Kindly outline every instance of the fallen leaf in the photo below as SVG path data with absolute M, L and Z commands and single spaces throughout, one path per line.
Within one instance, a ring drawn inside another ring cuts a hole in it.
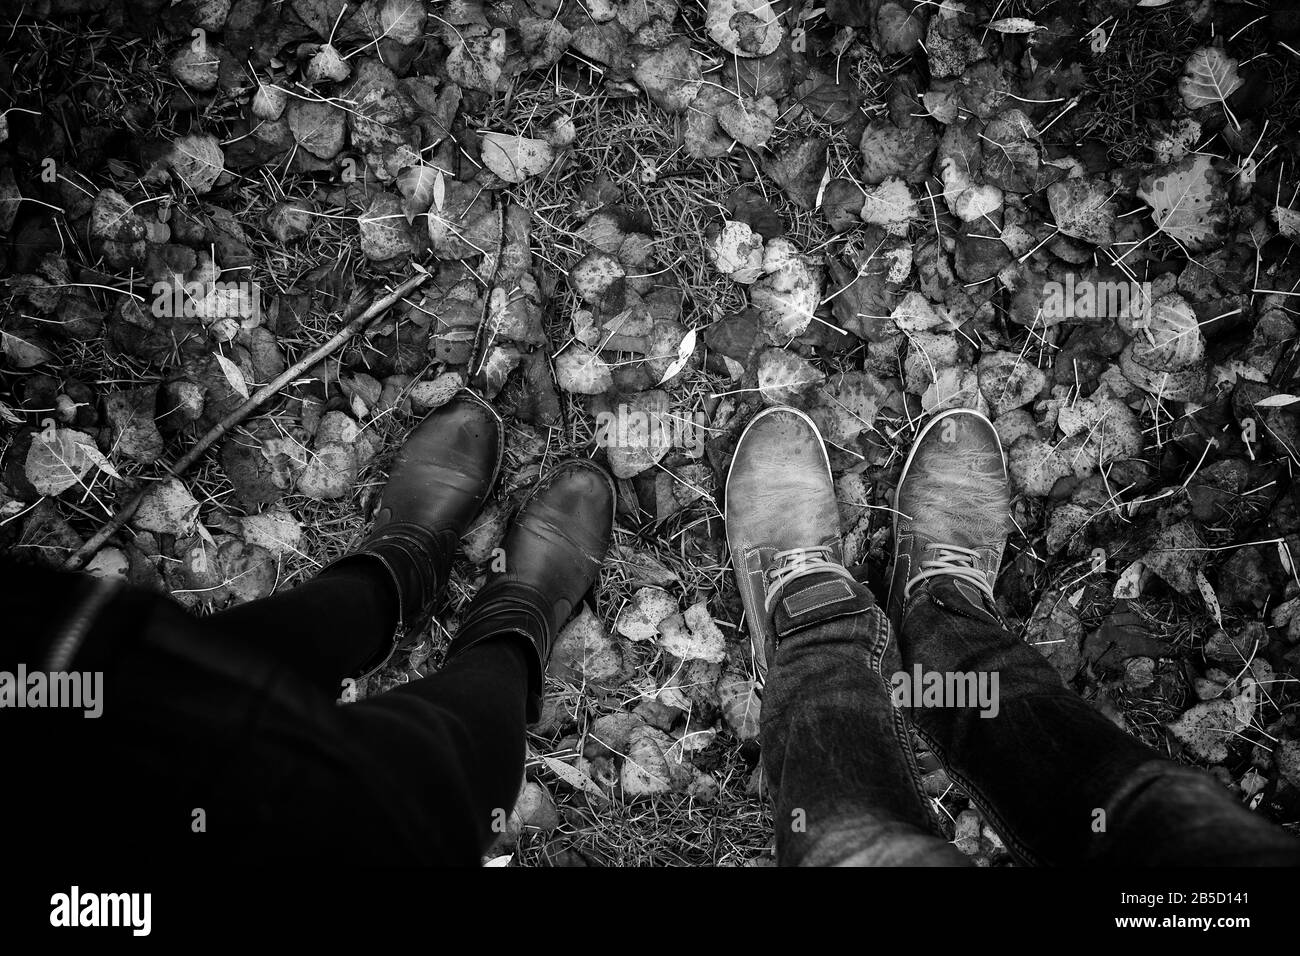
M 892 177 L 884 180 L 880 185 L 866 189 L 860 215 L 861 221 L 885 226 L 891 234 L 906 235 L 911 221 L 917 217 L 918 212 L 917 203 L 906 183 L 899 179 Z
M 717 118 L 723 129 L 743 145 L 751 149 L 761 149 L 772 135 L 778 112 L 777 103 L 770 97 L 765 96 L 756 99 L 747 97 L 733 100 L 718 111 Z
M 331 500 L 345 497 L 353 488 L 356 481 L 358 464 L 355 446 L 330 441 L 313 449 L 310 459 L 297 481 L 297 490 L 305 496 L 318 500 Z
M 711 38 L 730 54 L 745 57 L 762 57 L 774 52 L 780 43 L 784 33 L 769 0 L 709 0 L 705 26 Z
M 618 632 L 632 641 L 645 641 L 654 639 L 658 633 L 659 623 L 678 612 L 677 600 L 661 588 L 648 586 L 639 588 L 635 593 L 632 600 L 620 611 L 615 627 Z
M 208 192 L 225 170 L 224 154 L 216 137 L 209 134 L 191 134 L 174 142 L 169 157 L 170 167 L 187 189 L 199 196 Z
M 602 437 L 612 472 L 616 478 L 630 478 L 655 465 L 671 450 L 677 422 L 671 411 L 667 393 L 661 390 L 649 390 L 630 397 L 625 401 L 626 408 L 621 415 L 616 415 L 614 428 L 606 427 Z
M 346 61 L 335 47 L 325 43 L 310 60 L 305 74 L 308 83 L 318 83 L 324 81 L 332 81 L 336 82 L 344 80 L 349 76 L 351 71 Z M 268 109 L 272 106 L 264 101 L 263 108 Z M 270 119 L 278 118 L 278 113 Z
M 1210 156 L 1203 154 L 1192 154 L 1175 164 L 1164 167 L 1159 175 L 1152 173 L 1142 177 L 1136 194 L 1150 206 L 1156 228 L 1190 251 L 1202 251 L 1221 244 L 1227 228 L 1228 211 L 1225 196 L 1221 188 L 1221 176 L 1212 168 Z
M 40 495 L 58 495 L 79 484 L 90 470 L 97 467 L 111 477 L 120 477 L 116 471 L 97 447 L 91 436 L 73 429 L 48 427 L 35 435 L 28 450 L 24 465 L 25 476 Z
M 824 382 L 825 376 L 805 360 L 783 349 L 769 348 L 760 355 L 758 366 L 758 388 L 764 401 L 772 405 L 790 404 L 797 396 Z
M 695 98 L 702 84 L 702 74 L 698 57 L 691 49 L 688 39 L 679 38 L 661 49 L 652 52 L 637 63 L 634 72 L 635 80 L 659 107 L 669 112 L 677 113 L 684 112 Z
M 1245 726 L 1233 701 L 1219 699 L 1197 703 L 1166 727 L 1187 749 L 1196 758 L 1209 763 L 1221 763 L 1227 760 L 1229 755 L 1228 746 Z
M 245 399 L 249 398 L 249 391 L 243 374 L 239 366 L 225 356 L 218 353 L 212 353 L 227 381 L 235 392 Z
M 302 532 L 301 525 L 290 513 L 282 511 L 269 511 L 239 518 L 245 542 L 264 548 L 274 555 L 286 556 L 300 554 L 299 546 L 301 542 Z
M 607 291 L 626 274 L 624 268 L 613 256 L 593 249 L 582 257 L 569 271 L 568 282 L 583 300 L 593 305 L 599 304 Z
M 451 50 L 445 61 L 446 70 L 452 81 L 461 87 L 490 93 L 494 91 L 501 77 L 506 55 L 506 38 L 504 29 L 497 29 L 484 36 L 472 36 L 464 38 L 462 42 Z
M 556 640 L 551 665 L 552 671 L 561 678 L 577 684 L 611 682 L 622 674 L 624 663 L 622 649 L 606 632 L 600 621 L 585 603 L 579 613 L 560 633 Z
M 730 670 L 725 670 L 719 684 L 718 689 L 723 717 L 729 730 L 741 741 L 758 739 L 761 723 L 761 699 L 759 695 L 757 682 Z
M 762 237 L 758 235 L 744 222 L 726 221 L 708 248 L 710 258 L 718 271 L 743 284 L 754 283 L 763 273 L 763 255 L 764 245 Z
M 511 183 L 519 183 L 532 176 L 538 175 L 546 171 L 554 160 L 553 150 L 546 141 L 513 135 L 496 133 L 486 133 L 481 137 L 480 152 L 483 163 L 500 178 Z
M 782 237 L 768 244 L 765 250 L 764 269 L 768 274 L 753 284 L 751 291 L 751 303 L 760 313 L 760 323 L 772 342 L 781 344 L 803 333 L 811 323 L 815 312 L 821 303 L 823 278 L 821 269 L 796 250 L 792 243 Z
M 794 203 L 804 209 L 816 209 L 817 197 L 823 176 L 827 168 L 826 141 L 816 136 L 799 141 L 793 146 L 782 149 L 779 153 L 763 157 L 762 163 L 763 171 L 781 186 Z
M 441 184 L 445 200 L 445 187 L 442 170 L 429 166 L 413 166 L 405 169 L 397 176 L 396 187 L 403 197 L 402 208 L 408 222 L 413 222 L 416 216 L 427 213 L 434 204 L 438 189 Z M 442 203 L 437 203 L 437 208 L 441 208 Z
M 345 113 L 330 102 L 294 98 L 287 107 L 286 114 L 288 125 L 297 144 L 319 159 L 332 160 L 342 149 L 346 140 Z
M 180 536 L 194 532 L 200 505 L 178 478 L 168 478 L 149 487 L 131 519 L 132 526 L 140 530 Z
M 557 383 L 562 390 L 574 394 L 592 395 L 604 393 L 612 388 L 613 382 L 610 366 L 596 352 L 581 346 L 572 346 L 555 358 L 555 364 Z
M 30 368 L 52 360 L 53 354 L 39 343 L 34 337 L 0 330 L 0 349 L 14 366 L 21 369 Z
M 204 43 L 197 46 L 190 44 L 186 45 L 174 55 L 169 65 L 172 73 L 180 83 L 198 92 L 210 92 L 216 88 L 219 77 L 220 49 L 217 45 Z
M 380 12 L 379 19 L 381 30 L 381 38 L 386 37 L 402 44 L 412 44 L 421 40 L 424 34 L 427 16 L 425 0 L 385 0 Z
M 681 372 L 694 353 L 697 334 L 695 329 L 690 329 L 682 338 L 678 347 L 677 356 L 669 365 L 659 380 L 658 385 L 661 386 Z
M 1210 105 L 1225 105 L 1227 100 L 1243 83 L 1237 71 L 1237 61 L 1215 47 L 1204 47 L 1193 52 L 1184 65 L 1183 75 L 1179 82 L 1179 92 L 1187 109 L 1196 109 Z
M 1025 34 L 1037 32 L 1046 28 L 1032 20 L 1021 17 L 1008 17 L 992 21 L 989 25 L 989 29 L 1002 34 Z
M 633 730 L 620 770 L 620 783 L 625 796 L 631 798 L 670 792 L 674 789 L 672 775 L 661 744 L 662 733 L 644 725 Z
M 603 801 L 607 801 L 608 797 L 595 781 L 581 770 L 557 758 L 546 755 L 538 755 L 538 759 L 562 782 L 573 788 Z
M 362 252 L 373 261 L 383 261 L 411 254 L 416 248 L 400 199 L 389 193 L 381 193 L 375 196 L 366 212 L 358 218 Z
M 1051 211 L 1058 228 L 1063 234 L 1084 240 L 1095 245 L 1108 246 L 1114 241 L 1117 206 L 1112 200 L 1117 191 L 1104 181 L 1094 178 L 1077 178 L 1058 181 L 1047 188 L 1047 195 Z

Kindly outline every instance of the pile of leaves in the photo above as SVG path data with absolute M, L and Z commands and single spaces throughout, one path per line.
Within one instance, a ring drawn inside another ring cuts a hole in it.
M 1300 733 L 1293 706 L 1300 667 L 1300 514 L 1290 478 L 1298 441 L 1296 137 L 1286 117 L 1300 72 L 1296 17 L 1228 3 L 968 3 L 619 0 L 181 0 L 53 0 L 47 15 L 16 23 L 28 45 L 5 63 L 0 104 L 0 309 L 0 547 L 57 566 L 139 488 L 149 492 L 127 529 L 94 554 L 88 569 L 166 591 L 197 610 L 221 608 L 290 586 L 356 541 L 390 455 L 414 422 L 468 384 L 495 402 L 509 420 L 505 479 L 472 530 L 433 629 L 407 635 L 399 664 L 343 696 L 348 701 L 429 672 L 499 545 L 515 501 L 564 454 L 599 457 L 619 480 L 619 531 L 596 598 L 559 636 L 543 720 L 531 729 L 528 778 L 493 855 L 535 863 L 765 861 L 770 829 L 757 755 L 761 701 L 725 547 L 718 496 L 739 430 L 761 406 L 789 403 L 810 413 L 831 447 L 848 560 L 879 585 L 889 556 L 889 506 L 908 443 L 928 413 L 965 405 L 993 418 L 1011 465 L 1015 528 L 997 595 L 1007 618 L 1086 700 L 1158 749 L 1213 770 L 1243 801 L 1282 822 L 1300 820 Z M 161 470 L 207 429 L 339 329 L 345 308 L 419 270 L 429 281 L 344 350 L 300 376 L 181 479 Z M 1181 32 L 1124 124 L 1098 122 L 1095 106 L 1118 95 L 1117 56 L 1172 16 Z M 984 864 L 1005 861 L 1006 849 L 930 754 L 921 753 L 926 789 L 962 849 Z M 673 814 L 673 825 L 636 830 L 643 801 Z

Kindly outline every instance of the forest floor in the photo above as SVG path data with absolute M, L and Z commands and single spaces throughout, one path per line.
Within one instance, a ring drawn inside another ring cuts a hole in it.
M 498 490 L 471 530 L 431 626 L 407 635 L 388 669 L 340 693 L 351 701 L 435 670 L 521 496 L 564 457 L 597 457 L 618 478 L 618 529 L 593 602 L 559 638 L 542 721 L 531 728 L 525 785 L 489 858 L 498 865 L 768 865 L 774 825 L 759 760 L 760 697 L 722 526 L 721 487 L 739 430 L 765 404 L 794 404 L 813 416 L 830 445 L 848 559 L 883 596 L 893 490 L 910 442 L 930 412 L 962 404 L 993 417 L 1011 464 L 1015 526 L 996 593 L 1005 618 L 1099 712 L 1161 752 L 1209 770 L 1246 806 L 1294 829 L 1300 813 L 1300 506 L 1292 479 L 1300 436 L 1299 236 L 1300 16 L 1252 2 L 666 0 L 42 0 L 0 17 L 0 548 L 54 566 L 80 553 L 90 570 L 161 590 L 201 613 L 294 586 L 360 540 L 394 452 L 417 421 L 468 382 L 507 416 L 507 458 Z M 166 471 L 206 429 L 339 330 L 345 309 L 425 272 L 426 282 L 354 341 L 303 374 L 177 479 Z M 957 847 L 984 866 L 1011 862 L 1001 840 L 931 754 L 919 751 L 927 796 Z M 131 523 L 90 555 L 78 549 L 144 488 Z

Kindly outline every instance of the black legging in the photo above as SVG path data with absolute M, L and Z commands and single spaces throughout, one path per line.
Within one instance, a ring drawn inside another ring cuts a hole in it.
M 48 841 L 65 832 L 73 856 L 122 851 L 152 856 L 286 857 L 474 864 L 513 804 L 523 777 L 527 667 L 524 644 L 515 637 L 484 642 L 459 655 L 438 672 L 349 706 L 335 705 L 341 681 L 390 640 L 398 617 L 394 591 L 383 570 L 351 561 L 289 591 L 198 620 L 164 597 L 124 587 L 103 606 L 70 670 L 104 672 L 104 715 L 96 720 L 52 710 L 0 711 L 23 774 L 23 813 L 34 819 L 33 837 Z M 94 585 L 89 577 L 28 568 L 0 568 L 0 601 L 15 626 L 0 638 L 0 669 L 13 670 L 20 661 L 35 671 L 39 638 L 58 632 Z M 191 825 L 196 809 L 204 809 L 206 835 L 196 836 Z M 86 780 L 101 781 L 99 797 L 86 803 Z M 70 818 L 81 822 L 70 832 L 55 823 Z
M 227 633 L 261 643 L 325 693 L 337 695 L 343 678 L 355 675 L 359 668 L 388 645 L 398 624 L 398 602 L 395 587 L 383 568 L 374 560 L 363 558 L 344 561 L 296 587 L 212 614 L 209 620 Z

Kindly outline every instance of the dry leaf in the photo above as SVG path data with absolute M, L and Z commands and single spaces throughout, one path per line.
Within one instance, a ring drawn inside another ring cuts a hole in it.
M 668 367 L 658 382 L 660 386 L 680 373 L 693 354 L 695 348 L 697 334 L 695 329 L 691 329 L 684 336 L 679 344 L 677 357 Z
M 1179 82 L 1179 91 L 1185 105 L 1191 110 L 1214 104 L 1223 104 L 1244 83 L 1237 72 L 1237 61 L 1216 47 L 1207 47 L 1196 50 L 1186 61 L 1183 75 Z
M 461 44 L 455 47 L 445 60 L 445 66 L 452 81 L 461 87 L 490 93 L 494 91 L 498 81 L 501 77 L 506 55 L 506 39 L 504 30 L 496 29 L 486 36 L 466 37 Z
M 380 12 L 381 37 L 389 38 L 401 44 L 411 44 L 421 40 L 424 34 L 427 16 L 425 0 L 386 0 Z
M 442 171 L 430 166 L 412 166 L 402 171 L 397 178 L 396 186 L 404 199 L 402 206 L 408 222 L 413 222 L 416 216 L 428 212 L 431 206 L 435 204 L 436 192 L 442 181 Z M 445 184 L 443 188 L 445 194 Z
M 1024 34 L 1036 32 L 1046 28 L 1031 20 L 1021 17 L 1008 17 L 995 20 L 989 24 L 989 29 L 1002 34 Z
M 335 47 L 325 43 L 311 59 L 306 70 L 306 78 L 309 83 L 315 83 L 323 81 L 341 81 L 347 78 L 351 71 L 346 61 Z M 272 105 L 264 101 L 264 109 Z M 254 103 L 255 114 L 258 106 Z M 275 117 L 268 117 L 273 119 L 278 117 L 278 112 Z M 281 109 L 284 107 L 281 100 Z
M 1117 207 L 1112 200 L 1117 191 L 1103 180 L 1092 178 L 1074 178 L 1060 181 L 1049 186 L 1047 193 L 1052 214 L 1060 231 L 1065 235 L 1075 237 L 1096 245 L 1107 246 L 1114 241 Z
M 546 755 L 538 755 L 538 759 L 560 780 L 574 789 L 606 801 L 608 797 L 595 782 L 583 771 L 557 758 Z
M 658 633 L 660 622 L 677 613 L 677 600 L 660 587 L 646 586 L 638 589 L 629 603 L 619 613 L 615 627 L 617 632 L 633 641 L 644 641 L 654 639 Z
M 192 134 L 178 140 L 173 144 L 169 157 L 169 166 L 182 181 L 186 188 L 199 195 L 207 193 L 225 170 L 224 154 L 216 137 L 209 134 Z
M 251 397 L 243 374 L 238 365 L 225 356 L 218 353 L 212 353 L 232 390 L 245 399 Z
M 131 520 L 132 527 L 142 530 L 179 536 L 189 534 L 194 531 L 200 505 L 179 479 L 169 478 L 150 486 Z
M 723 129 L 743 145 L 751 149 L 758 149 L 765 145 L 772 134 L 778 113 L 777 103 L 770 97 L 734 99 L 718 111 L 717 118 Z
M 502 133 L 486 133 L 481 137 L 480 152 L 482 161 L 490 170 L 502 179 L 511 183 L 519 183 L 532 176 L 538 175 L 546 171 L 554 160 L 553 148 L 546 141 Z
M 746 57 L 762 57 L 774 52 L 785 34 L 770 3 L 766 0 L 709 0 L 706 28 L 711 38 L 730 54 Z
M 751 284 L 763 275 L 763 259 L 764 243 L 762 237 L 754 232 L 747 223 L 736 221 L 726 221 L 708 249 L 710 257 L 717 270 L 742 284 Z
M 1160 175 L 1150 174 L 1143 176 L 1136 193 L 1152 208 L 1152 217 L 1157 229 L 1190 251 L 1201 251 L 1220 245 L 1227 226 L 1228 210 L 1220 185 L 1220 175 L 1212 168 L 1210 156 L 1192 153 L 1177 164 L 1166 167 Z
M 281 511 L 269 511 L 263 513 L 239 518 L 244 539 L 248 544 L 259 546 L 276 555 L 285 555 L 298 554 L 302 535 L 301 525 L 290 513 Z
M 783 349 L 766 349 L 759 358 L 758 373 L 758 387 L 764 401 L 773 405 L 789 404 L 794 397 L 822 383 L 825 376 L 803 359 Z
M 291 101 L 286 110 L 287 122 L 297 144 L 319 159 L 332 160 L 342 149 L 346 139 L 345 113 L 330 102 L 301 100 L 296 98 Z
M 595 395 L 608 391 L 613 385 L 610 367 L 596 352 L 581 346 L 572 346 L 555 358 L 555 364 L 557 383 L 562 390 L 575 394 Z
M 41 495 L 58 495 L 78 484 L 91 469 L 97 467 L 113 478 L 121 477 L 97 447 L 92 436 L 70 429 L 48 427 L 34 436 L 25 460 L 25 472 L 27 479 Z

